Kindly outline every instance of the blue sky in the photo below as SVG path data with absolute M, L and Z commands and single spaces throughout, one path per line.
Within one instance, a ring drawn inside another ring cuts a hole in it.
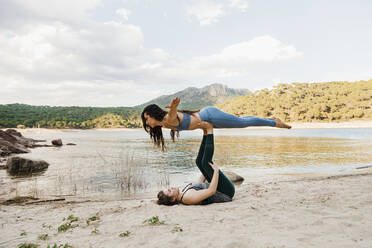
M 13 0 L 2 0 L 0 11 L 0 104 L 23 103 L 36 105 L 121 106 L 133 106 L 164 94 L 170 94 L 190 86 L 200 87 L 213 83 L 221 83 L 233 88 L 246 88 L 252 90 L 269 88 L 279 83 L 304 82 L 349 81 L 372 79 L 372 32 L 371 1 L 314 1 L 190 0 L 79 0 L 35 0 L 31 1 Z

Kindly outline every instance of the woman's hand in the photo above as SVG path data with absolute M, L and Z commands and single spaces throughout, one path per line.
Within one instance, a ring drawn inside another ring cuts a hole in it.
M 169 109 L 177 108 L 180 102 L 180 98 L 178 97 L 177 97 L 173 99 L 170 105 L 165 106 L 165 108 L 171 108 Z
M 203 134 L 205 135 L 209 134 L 213 134 L 213 124 L 212 124 L 208 122 L 203 121 L 199 123 L 198 127 L 202 129 L 203 130 Z
M 217 165 L 210 162 L 209 161 L 209 165 L 213 168 L 214 171 L 218 170 L 216 171 L 220 170 L 219 169 Z

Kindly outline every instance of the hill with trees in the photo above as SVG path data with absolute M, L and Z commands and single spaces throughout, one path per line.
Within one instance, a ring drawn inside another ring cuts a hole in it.
M 142 126 L 139 118 L 140 110 L 135 108 L 127 107 L 110 107 L 106 108 L 92 107 L 62 107 L 40 106 L 34 106 L 22 104 L 8 104 L 6 105 L 0 105 L 0 127 L 16 127 L 19 125 L 23 125 L 27 127 L 54 128 L 81 128 L 86 129 L 90 128 L 111 127 L 127 127 L 129 128 Z
M 259 90 L 249 95 L 238 97 L 217 106 L 224 111 L 240 116 L 249 115 L 253 115 L 262 117 L 277 116 L 288 122 L 312 122 L 333 121 L 368 120 L 372 120 L 372 80 L 367 81 L 349 82 L 304 83 L 281 84 L 274 86 L 272 90 L 267 89 Z
M 372 120 L 372 80 L 367 81 L 347 82 L 307 83 L 280 84 L 270 89 L 265 89 L 231 99 L 232 96 L 250 92 L 247 90 L 234 90 L 222 85 L 211 85 L 200 89 L 194 88 L 188 88 L 173 95 L 163 96 L 142 105 L 135 107 L 66 107 L 34 106 L 22 104 L 14 104 L 0 105 L 0 128 L 14 128 L 18 126 L 48 128 L 80 128 L 84 129 L 95 128 L 111 128 L 120 127 L 133 128 L 142 126 L 140 115 L 144 105 L 151 103 L 156 103 L 162 106 L 168 105 L 175 96 L 181 97 L 181 104 L 180 109 L 197 109 L 220 102 L 225 99 L 231 100 L 216 106 L 225 111 L 239 116 L 252 115 L 263 117 L 277 116 L 288 122 L 348 121 L 353 120 Z

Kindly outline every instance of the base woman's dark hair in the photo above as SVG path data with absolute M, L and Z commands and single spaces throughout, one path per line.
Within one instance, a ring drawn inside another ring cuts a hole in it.
M 161 126 L 157 126 L 153 128 L 147 125 L 146 122 L 144 115 L 146 113 L 153 118 L 159 121 L 162 121 L 168 112 L 162 109 L 157 105 L 156 104 L 152 104 L 145 107 L 141 114 L 141 117 L 145 131 L 149 133 L 151 138 L 156 146 L 160 148 L 160 144 L 163 152 L 165 149 L 164 139 Z M 174 143 L 175 140 L 175 136 L 179 137 L 179 131 L 171 130 L 170 133 L 171 138 Z M 193 114 L 199 112 L 200 110 L 191 111 L 189 110 L 178 110 L 178 113 L 179 112 L 192 115 Z M 180 121 L 178 117 L 177 115 L 177 119 Z
M 172 198 L 171 197 L 166 195 L 163 191 L 159 191 L 157 196 L 158 198 L 157 204 L 161 205 L 165 205 L 170 206 L 177 204 L 177 201 L 171 201 Z

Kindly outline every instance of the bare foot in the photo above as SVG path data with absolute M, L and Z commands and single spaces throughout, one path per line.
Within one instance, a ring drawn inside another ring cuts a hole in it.
M 276 126 L 274 127 L 280 128 L 284 128 L 291 129 L 291 126 L 283 122 L 280 118 L 274 116 L 269 118 L 273 120 L 276 122 Z

